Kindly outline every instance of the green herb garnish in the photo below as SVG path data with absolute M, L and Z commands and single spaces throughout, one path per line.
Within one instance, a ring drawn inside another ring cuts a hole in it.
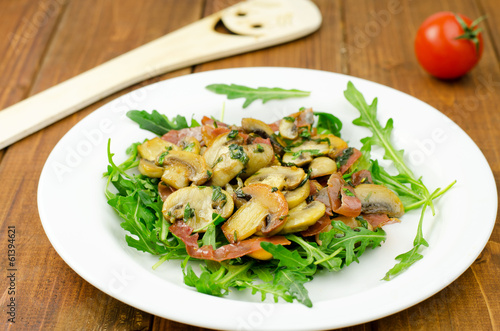
M 229 140 L 233 139 L 237 137 L 239 132 L 237 131 L 239 130 L 231 130 L 227 137 L 228 141 Z
M 264 152 L 264 148 L 259 144 L 257 144 L 257 146 L 255 150 L 254 151 L 254 152 L 259 153 L 260 153 Z
M 247 107 L 256 100 L 261 99 L 263 103 L 267 102 L 274 99 L 282 99 L 298 97 L 305 97 L 310 95 L 310 92 L 293 89 L 288 90 L 280 88 L 274 88 L 260 87 L 256 89 L 240 85 L 233 84 L 229 85 L 223 84 L 214 84 L 206 86 L 206 88 L 214 93 L 227 95 L 228 100 L 229 99 L 245 98 L 246 99 L 243 105 L 243 109 Z
M 222 193 L 222 190 L 220 186 L 212 186 L 212 201 L 214 202 L 221 201 L 221 205 L 220 206 L 221 208 L 226 204 L 227 200 L 226 194 Z
M 316 155 L 320 154 L 320 151 L 317 149 L 304 149 L 293 153 L 292 158 L 292 160 L 294 160 L 301 156 L 304 153 L 309 153 L 311 155 Z
M 433 200 L 440 196 L 450 189 L 455 183 L 454 181 L 444 189 L 437 188 L 432 194 L 424 184 L 421 178 L 417 178 L 405 163 L 403 159 L 404 150 L 397 150 L 392 144 L 390 140 L 393 127 L 393 122 L 392 118 L 387 121 L 384 128 L 377 120 L 377 99 L 375 98 L 370 106 L 367 104 L 362 94 L 349 82 L 347 88 L 343 93 L 346 98 L 360 113 L 360 117 L 352 121 L 356 125 L 368 128 L 374 134 L 370 137 L 367 137 L 361 140 L 363 144 L 361 151 L 365 160 L 369 160 L 372 146 L 376 145 L 381 147 L 385 150 L 384 158 L 392 161 L 399 174 L 396 176 L 389 176 L 383 169 L 379 167 L 377 162 L 369 162 L 372 166 L 375 181 L 388 187 L 395 190 L 401 197 L 406 210 L 422 207 L 421 214 L 417 229 L 417 233 L 413 243 L 414 247 L 409 251 L 396 257 L 400 262 L 395 265 L 392 269 L 388 271 L 383 279 L 388 280 L 394 278 L 423 257 L 418 251 L 423 246 L 429 246 L 423 236 L 422 225 L 425 211 L 428 206 L 435 214 Z
M 178 115 L 169 120 L 166 115 L 158 113 L 155 109 L 150 114 L 146 111 L 132 110 L 126 114 L 130 119 L 139 124 L 140 128 L 150 131 L 160 136 L 161 136 L 167 133 L 171 130 L 178 130 L 186 128 L 200 126 L 198 122 L 191 118 L 191 123 L 189 126 L 185 117 Z
M 248 163 L 249 159 L 242 146 L 235 144 L 231 144 L 229 147 L 230 155 L 231 159 L 235 159 L 240 161 L 243 165 L 246 165 Z
M 185 222 L 194 217 L 195 216 L 195 212 L 193 208 L 190 207 L 189 203 L 187 203 L 184 210 L 183 218 Z

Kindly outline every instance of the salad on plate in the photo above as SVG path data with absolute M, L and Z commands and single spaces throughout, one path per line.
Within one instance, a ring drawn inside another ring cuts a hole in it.
M 160 258 L 154 269 L 168 260 L 181 259 L 184 283 L 202 293 L 223 297 L 232 289 L 241 290 L 247 289 L 260 294 L 264 301 L 269 294 L 274 300 L 297 301 L 311 308 L 312 304 L 304 284 L 312 280 L 316 274 L 339 271 L 354 262 L 368 249 L 376 248 L 388 239 L 383 227 L 403 220 L 405 211 L 421 208 L 421 215 L 412 249 L 396 258 L 399 262 L 386 273 L 385 281 L 395 277 L 423 257 L 420 253 L 421 247 L 428 245 L 422 234 L 423 217 L 427 207 L 434 208 L 432 202 L 455 184 L 431 192 L 403 161 L 403 151 L 396 150 L 391 142 L 392 118 L 383 127 L 377 120 L 377 100 L 369 105 L 353 84 L 349 83 L 343 95 L 360 113 L 354 124 L 368 128 L 374 134 L 361 140 L 363 146 L 359 150 L 350 146 L 341 134 L 342 122 L 331 113 L 316 112 L 311 108 L 302 108 L 273 123 L 250 117 L 243 118 L 240 124 L 229 123 L 204 116 L 199 122 L 178 115 L 171 119 L 155 111 L 130 111 L 127 115 L 144 129 L 154 132 L 157 137 L 132 144 L 126 151 L 130 158 L 118 165 L 114 163 L 109 141 L 106 195 L 109 204 L 121 217 L 127 245 Z M 237 85 L 214 84 L 206 87 L 215 93 L 226 94 L 229 99 L 246 97 L 245 107 L 257 99 L 267 100 L 307 96 L 308 92 L 275 88 L 253 89 Z M 393 169 L 383 169 L 370 153 L 373 146 L 382 147 L 385 158 L 393 161 Z

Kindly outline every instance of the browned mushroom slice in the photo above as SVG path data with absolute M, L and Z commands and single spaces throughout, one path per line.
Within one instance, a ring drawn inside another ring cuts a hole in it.
M 298 129 L 295 123 L 295 118 L 293 117 L 284 117 L 280 122 L 279 126 L 279 130 L 281 137 L 292 140 L 296 139 L 298 136 Z
M 332 134 L 322 134 L 321 136 L 320 134 L 320 139 L 327 139 L 329 140 L 329 144 L 330 150 L 328 154 L 331 158 L 334 158 L 338 156 L 344 149 L 348 148 L 348 144 L 342 139 Z
M 294 164 L 300 166 L 310 163 L 314 157 L 322 156 L 327 154 L 331 151 L 328 141 L 319 141 L 311 140 L 305 142 L 298 146 L 292 147 L 289 152 L 285 153 L 283 156 L 283 162 L 289 164 Z
M 311 162 L 309 166 L 310 171 L 311 169 L 310 178 L 315 178 L 330 175 L 336 172 L 337 170 L 337 166 L 335 161 L 328 157 L 317 157 L 311 161 Z
M 209 179 L 210 175 L 209 169 L 206 164 L 204 159 L 199 155 L 190 152 L 182 151 L 171 151 L 166 154 L 160 154 L 157 159 L 157 164 L 165 167 L 165 171 L 161 179 L 167 184 L 172 186 L 177 189 L 188 185 L 179 186 L 179 180 L 178 176 L 185 176 L 189 182 L 191 182 L 196 185 L 200 185 L 204 183 Z
M 255 144 L 245 145 L 244 150 L 248 158 L 248 162 L 246 166 L 245 171 L 242 175 L 243 178 L 250 176 L 261 169 L 269 165 L 273 159 L 274 153 L 272 146 L 268 144 L 260 143 L 253 143 Z
M 275 187 L 280 190 L 284 189 L 289 190 L 293 190 L 305 179 L 306 175 L 303 169 L 296 167 L 274 166 L 263 168 L 259 170 L 259 171 L 250 177 L 245 181 L 245 186 L 259 183 L 266 184 L 272 187 Z
M 262 236 L 271 236 L 280 231 L 285 222 L 288 211 L 288 205 L 282 193 L 265 184 L 252 184 L 241 189 L 244 194 L 248 195 L 252 198 L 241 207 L 223 224 L 222 229 L 225 236 L 232 243 L 242 240 L 249 237 L 254 234 Z
M 183 151 L 195 153 L 196 154 L 200 154 L 201 147 L 200 143 L 195 137 L 191 136 L 188 136 L 184 138 L 179 142 L 179 146 Z
M 205 151 L 203 154 L 203 158 L 204 158 L 207 165 L 212 168 L 220 161 L 220 156 L 224 154 L 228 153 L 228 146 L 233 144 L 240 145 L 244 142 L 240 135 L 230 136 L 230 132 L 227 132 L 218 136 L 213 142 Z
M 250 133 L 255 133 L 259 135 L 264 138 L 270 138 L 274 133 L 270 126 L 262 121 L 252 118 L 243 118 L 241 122 L 242 128 L 245 132 Z
M 161 178 L 164 172 L 164 168 L 156 165 L 155 164 L 154 162 L 141 158 L 139 162 L 138 169 L 140 173 L 146 176 L 153 178 Z
M 158 155 L 169 150 L 178 150 L 179 147 L 172 143 L 164 140 L 158 137 L 152 139 L 145 142 L 137 147 L 138 152 L 140 157 L 147 160 L 154 162 Z
M 308 179 L 303 185 L 293 190 L 287 191 L 283 191 L 284 196 L 287 201 L 289 209 L 293 208 L 300 204 L 302 202 L 306 200 L 310 193 L 310 183 Z
M 162 214 L 169 222 L 173 223 L 177 220 L 182 219 L 195 231 L 205 232 L 204 227 L 213 221 L 212 214 L 215 213 L 226 219 L 232 214 L 234 207 L 233 201 L 229 194 L 224 190 L 220 190 L 218 198 L 214 200 L 214 189 L 210 187 L 202 187 L 190 186 L 178 190 L 169 195 L 163 205 Z
M 298 232 L 302 231 L 306 229 L 320 219 L 325 213 L 326 208 L 324 204 L 318 201 L 314 201 L 308 204 L 305 201 L 300 204 L 294 208 L 290 210 L 288 215 L 287 220 L 284 226 L 278 234 L 284 234 Z
M 400 199 L 394 192 L 382 185 L 370 184 L 360 184 L 354 188 L 355 194 L 361 202 L 361 209 L 363 213 L 373 214 L 386 214 L 390 217 L 401 217 L 404 213 L 404 207 Z

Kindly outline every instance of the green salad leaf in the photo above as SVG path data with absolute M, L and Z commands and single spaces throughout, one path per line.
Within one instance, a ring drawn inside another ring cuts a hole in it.
M 373 135 L 362 139 L 363 146 L 361 150 L 364 156 L 361 164 L 366 166 L 369 159 L 372 146 L 376 145 L 384 148 L 384 158 L 392 161 L 399 174 L 395 176 L 389 175 L 385 170 L 380 167 L 376 161 L 371 161 L 369 167 L 372 172 L 373 178 L 376 183 L 385 185 L 393 190 L 400 195 L 406 211 L 420 207 L 422 207 L 421 214 L 417 229 L 417 234 L 414 240 L 414 247 L 409 251 L 396 257 L 400 262 L 388 271 L 383 279 L 388 280 L 394 278 L 423 257 L 418 251 L 423 246 L 429 246 L 423 236 L 422 227 L 424 215 L 427 205 L 431 208 L 434 215 L 434 209 L 433 200 L 440 196 L 450 189 L 455 183 L 455 181 L 443 189 L 438 188 L 431 194 L 428 189 L 424 184 L 421 178 L 417 178 L 409 167 L 405 163 L 403 158 L 404 154 L 404 150 L 398 150 L 391 144 L 391 135 L 393 128 L 393 122 L 392 118 L 387 121 L 385 126 L 381 125 L 377 118 L 377 101 L 376 97 L 369 106 L 363 95 L 354 86 L 352 82 L 348 82 L 347 88 L 344 92 L 345 98 L 360 112 L 360 117 L 354 120 L 353 124 L 367 128 L 371 131 Z
M 341 137 L 342 121 L 332 114 L 323 112 L 314 112 L 314 115 L 318 117 L 316 125 L 318 134 L 333 134 L 338 137 Z
M 252 88 L 240 85 L 233 84 L 229 85 L 225 84 L 212 84 L 205 87 L 210 91 L 219 94 L 225 94 L 228 99 L 233 99 L 244 98 L 246 99 L 243 105 L 243 109 L 247 107 L 256 100 L 261 99 L 263 103 L 267 102 L 274 99 L 281 99 L 301 97 L 306 97 L 310 95 L 310 92 L 293 89 L 288 90 L 280 88 L 270 88 L 266 87 Z
M 178 115 L 174 117 L 170 120 L 166 115 L 162 114 L 155 110 L 150 113 L 146 111 L 132 110 L 127 112 L 127 117 L 139 124 L 140 128 L 150 131 L 160 136 L 161 136 L 167 133 L 171 130 L 179 130 L 185 128 L 200 126 L 198 122 L 191 118 L 191 123 L 190 125 L 184 116 Z

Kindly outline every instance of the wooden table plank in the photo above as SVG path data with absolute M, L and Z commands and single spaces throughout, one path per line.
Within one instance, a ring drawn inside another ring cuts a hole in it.
M 8 32 L 0 40 L 0 53 L 2 57 L 0 64 L 0 85 L 2 89 L 0 96 L 0 109 L 5 108 L 25 98 L 31 87 L 34 77 L 36 76 L 49 41 L 53 35 L 58 22 L 65 7 L 64 0 L 54 0 L 42 2 L 35 2 L 28 0 L 6 1 L 2 3 L 2 20 L 0 20 L 0 31 Z
M 500 28 L 498 22 L 500 22 L 500 8 L 496 1 L 482 0 L 476 0 L 476 3 L 481 12 L 481 16 L 485 16 L 485 21 L 481 25 L 487 27 L 486 32 L 492 40 L 492 45 L 496 54 L 497 58 L 500 58 Z
M 75 124 L 98 107 L 123 94 L 143 85 L 162 79 L 190 73 L 192 69 L 188 68 L 146 81 L 99 102 L 31 136 L 8 148 L 0 164 L 0 180 L 9 187 L 17 189 L 0 192 L 0 209 L 1 235 L 6 236 L 6 226 L 15 224 L 18 234 L 18 291 L 16 297 L 19 303 L 17 324 L 29 329 L 93 329 L 98 325 L 101 329 L 135 330 L 150 328 L 151 316 L 116 300 L 98 290 L 78 276 L 57 254 L 43 232 L 36 207 L 36 188 L 41 169 L 49 153 L 60 138 Z M 46 53 L 37 78 L 33 83 L 30 94 L 38 92 L 95 66 L 118 55 L 199 19 L 201 15 L 202 1 L 195 0 L 178 3 L 174 2 L 148 1 L 84 1 L 76 0 L 69 3 L 51 44 Z M 1 301 L 3 305 L 8 297 L 4 296 Z
M 464 13 L 472 17 L 480 17 L 481 11 L 472 1 L 421 1 L 417 2 L 403 1 L 387 2 L 359 1 L 356 4 L 346 1 L 346 15 L 347 43 L 351 46 L 348 53 L 350 74 L 384 84 L 415 96 L 440 110 L 462 127 L 477 143 L 487 158 L 498 179 L 500 163 L 498 152 L 500 114 L 492 109 L 498 109 L 497 85 L 488 82 L 499 82 L 500 78 L 497 55 L 488 31 L 485 35 L 485 48 L 482 60 L 472 72 L 461 79 L 450 82 L 435 79 L 426 74 L 419 66 L 414 56 L 413 39 L 420 24 L 427 17 L 437 11 L 448 10 Z M 436 295 L 416 306 L 394 315 L 371 323 L 375 328 L 397 330 L 415 329 L 444 330 L 453 329 L 466 330 L 475 329 L 488 330 L 499 321 L 498 306 L 499 284 L 495 282 L 488 282 L 487 272 L 498 270 L 499 263 L 490 258 L 476 275 L 478 261 L 456 281 Z M 490 240 L 487 256 L 497 258 L 490 247 L 497 247 L 499 231 L 497 226 Z M 398 3 L 402 6 L 391 8 L 391 4 Z M 366 10 L 360 11 L 360 6 Z

